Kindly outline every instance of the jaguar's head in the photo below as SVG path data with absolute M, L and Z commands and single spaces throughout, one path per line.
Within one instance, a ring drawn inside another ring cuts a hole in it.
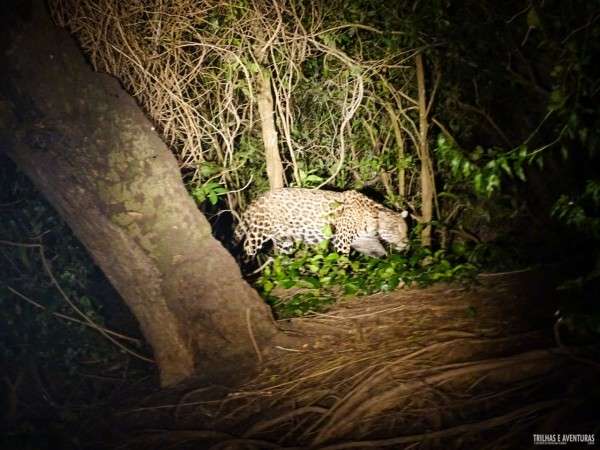
M 408 217 L 408 211 L 403 211 L 399 213 L 388 209 L 380 209 L 379 214 L 378 233 L 381 239 L 391 244 L 396 250 L 401 251 L 405 250 L 409 247 L 408 234 L 408 226 L 405 219 Z

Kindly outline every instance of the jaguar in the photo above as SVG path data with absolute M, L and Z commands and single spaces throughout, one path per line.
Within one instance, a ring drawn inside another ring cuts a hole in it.
M 253 257 L 267 242 L 272 241 L 275 251 L 289 253 L 293 248 L 295 242 L 300 241 L 309 244 L 317 244 L 329 238 L 336 252 L 347 254 L 353 249 L 363 254 L 375 257 L 382 257 L 387 253 L 381 241 L 387 242 L 397 250 L 405 250 L 408 245 L 407 211 L 396 212 L 376 202 L 356 191 L 346 191 L 340 192 L 316 189 L 296 188 L 281 188 L 266 192 L 253 201 L 243 213 L 235 232 L 236 240 L 240 242 L 245 238 L 243 248 L 246 255 Z

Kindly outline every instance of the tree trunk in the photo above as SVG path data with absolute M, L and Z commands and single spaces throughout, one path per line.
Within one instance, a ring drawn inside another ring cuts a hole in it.
M 424 226 L 421 233 L 422 246 L 431 246 L 431 223 L 433 216 L 433 206 L 434 188 L 433 167 L 430 155 L 428 140 L 428 127 L 427 106 L 425 85 L 424 70 L 422 55 L 420 53 L 416 55 L 416 65 L 418 92 L 419 124 L 419 145 L 420 143 L 419 155 L 421 163 L 421 171 L 420 175 L 421 185 L 421 215 Z
M 284 187 L 284 175 L 283 166 L 278 146 L 278 135 L 275 123 L 275 112 L 273 100 L 270 71 L 266 66 L 268 58 L 268 46 L 262 29 L 259 24 L 255 31 L 257 39 L 254 48 L 254 55 L 258 68 L 255 79 L 257 106 L 260 119 L 261 131 L 265 154 L 266 168 L 269 185 L 271 190 Z M 256 23 L 260 24 L 260 20 Z
M 260 67 L 256 76 L 257 94 L 256 92 L 258 110 L 261 122 L 261 128 L 264 148 L 265 152 L 266 166 L 270 189 L 275 189 L 283 187 L 283 167 L 278 147 L 278 137 L 274 118 L 273 95 L 272 97 L 270 74 L 266 68 Z
M 398 170 L 398 194 L 402 202 L 404 202 L 406 196 L 405 183 L 405 175 L 406 171 L 404 166 L 405 162 L 405 149 L 404 140 L 400 126 L 400 121 L 391 104 L 386 102 L 384 106 L 388 114 L 393 130 L 396 143 L 398 156 L 397 156 L 399 163 L 397 168 Z
M 252 371 L 277 334 L 269 309 L 250 286 L 245 283 L 234 260 L 211 235 L 210 227 L 184 188 L 176 160 L 156 134 L 152 125 L 115 79 L 92 71 L 69 35 L 52 24 L 42 1 L 38 0 L 30 10 L 3 16 L 0 22 L 5 38 L 1 43 L 3 62 L 0 90 L 0 146 L 32 180 L 70 226 L 133 312 L 154 352 L 163 385 L 172 385 L 194 375 L 223 379 Z

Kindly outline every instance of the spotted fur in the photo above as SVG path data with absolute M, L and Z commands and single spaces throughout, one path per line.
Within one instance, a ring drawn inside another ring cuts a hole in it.
M 400 251 L 407 247 L 407 225 L 404 219 L 407 213 L 397 213 L 377 203 L 360 193 L 353 191 L 338 192 L 297 188 L 283 188 L 264 193 L 246 209 L 236 230 L 236 237 L 240 242 L 245 235 L 244 250 L 247 255 L 254 256 L 265 243 L 272 241 L 277 251 L 289 252 L 296 241 L 302 241 L 308 244 L 316 244 L 328 238 L 328 230 L 332 232 L 331 241 L 336 251 L 348 254 L 351 248 L 368 255 L 380 257 L 387 254 L 379 239 L 389 243 Z

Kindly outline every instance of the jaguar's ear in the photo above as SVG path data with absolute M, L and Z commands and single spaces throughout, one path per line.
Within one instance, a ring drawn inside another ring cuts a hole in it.
M 402 218 L 406 219 L 409 215 L 409 212 L 407 210 L 403 210 L 400 214 Z

